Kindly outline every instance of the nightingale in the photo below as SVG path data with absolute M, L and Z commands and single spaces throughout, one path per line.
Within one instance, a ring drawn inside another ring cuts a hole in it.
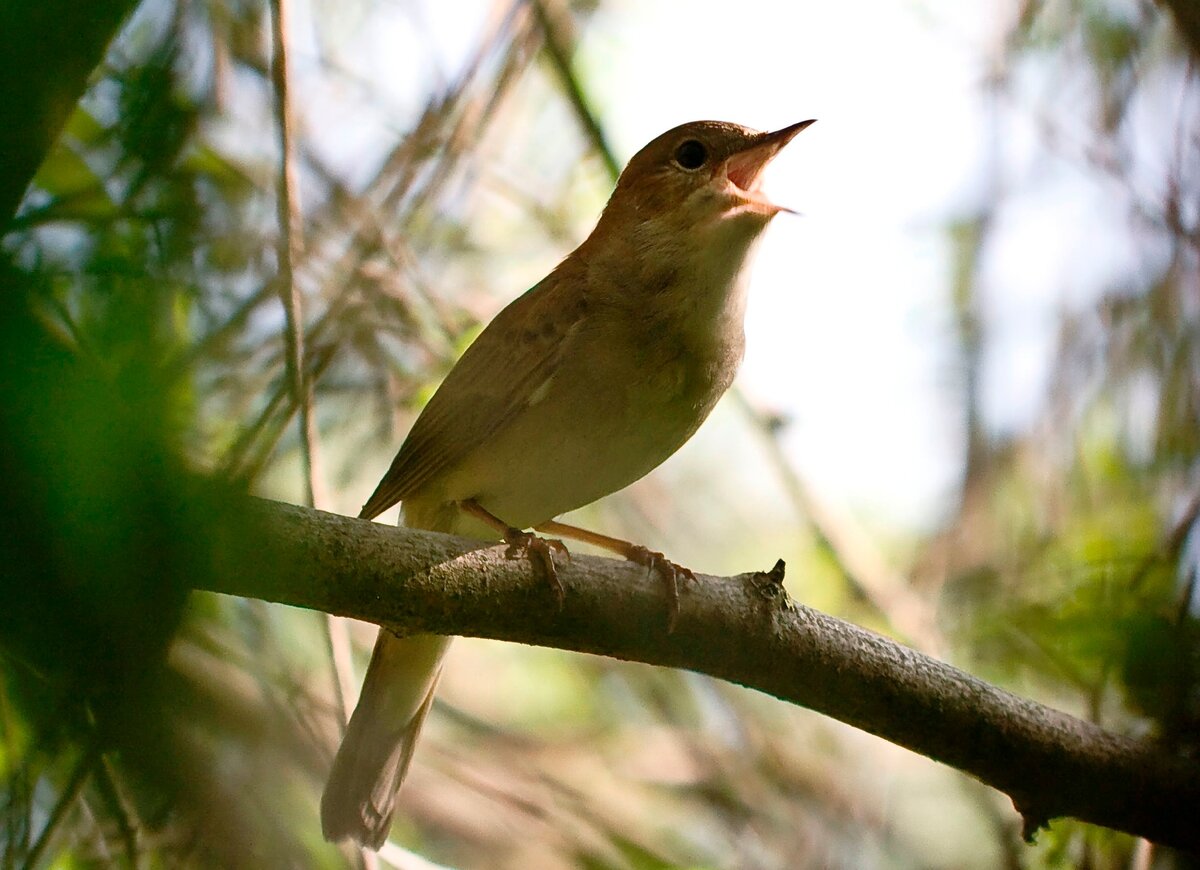
M 628 162 L 592 234 L 544 279 L 503 309 L 469 346 L 420 414 L 383 479 L 359 515 L 370 520 L 400 501 L 405 526 L 509 543 L 508 556 L 527 555 L 557 584 L 553 556 L 565 552 L 561 541 L 539 538 L 526 528 L 587 541 L 658 570 L 677 597 L 676 580 L 692 573 L 642 546 L 557 522 L 553 518 L 625 487 L 659 465 L 691 437 L 732 382 L 744 351 L 745 266 L 758 236 L 781 208 L 760 193 L 761 172 L 778 151 L 813 121 L 807 120 L 769 133 L 715 120 L 686 123 L 656 137 Z M 421 634 L 399 637 L 383 627 L 379 632 L 359 699 L 333 763 L 320 806 L 324 836 L 378 849 L 386 839 L 398 793 L 435 692 L 450 637 Z

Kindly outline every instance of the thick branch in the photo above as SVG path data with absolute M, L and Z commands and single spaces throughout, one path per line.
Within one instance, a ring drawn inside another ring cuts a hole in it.
M 620 561 L 578 556 L 559 570 L 567 598 L 560 612 L 548 583 L 523 561 L 506 561 L 501 548 L 433 533 L 401 529 L 266 501 L 252 508 L 252 546 L 245 546 L 244 528 L 222 548 L 212 589 L 389 624 L 400 630 L 479 636 L 561 648 L 698 671 L 750 687 L 828 715 L 954 767 L 1011 796 L 1030 832 L 1053 817 L 1070 816 L 1183 848 L 1200 849 L 1194 810 L 1200 803 L 1200 766 L 1000 690 L 959 670 L 842 621 L 802 606 L 789 606 L 765 576 L 703 577 L 684 590 L 675 633 L 667 634 L 665 590 L 641 568 Z

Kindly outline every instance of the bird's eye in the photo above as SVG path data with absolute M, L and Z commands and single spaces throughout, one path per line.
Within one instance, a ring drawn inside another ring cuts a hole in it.
M 682 168 L 686 170 L 693 170 L 701 168 L 708 160 L 708 150 L 704 144 L 694 139 L 689 139 L 681 143 L 677 148 L 674 155 L 675 162 Z

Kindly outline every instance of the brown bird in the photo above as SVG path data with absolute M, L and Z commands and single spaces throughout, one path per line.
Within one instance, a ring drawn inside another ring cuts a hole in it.
M 743 356 L 744 268 L 756 239 L 780 208 L 759 192 L 762 169 L 811 119 L 767 134 L 724 122 L 702 121 L 681 125 L 652 140 L 629 161 L 593 233 L 543 280 L 501 311 L 464 353 L 418 418 L 390 468 L 359 515 L 370 520 L 400 501 L 406 526 L 510 543 L 509 556 L 528 552 L 556 582 L 553 557 L 563 546 L 522 531 L 531 528 L 599 545 L 659 570 L 674 589 L 676 577 L 692 573 L 641 546 L 552 521 L 554 517 L 617 491 L 654 469 L 691 437 L 730 385 Z M 397 795 L 434 695 L 449 637 L 429 635 L 399 636 L 380 630 L 358 703 L 332 767 L 321 805 L 323 832 L 329 841 L 349 838 L 376 850 L 386 839 Z

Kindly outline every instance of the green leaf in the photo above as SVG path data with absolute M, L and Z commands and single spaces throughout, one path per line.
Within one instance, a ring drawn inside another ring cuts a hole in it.
M 104 192 L 99 178 L 79 155 L 69 148 L 60 145 L 55 147 L 40 168 L 34 178 L 34 184 L 58 199 L 63 199 L 95 191 Z

